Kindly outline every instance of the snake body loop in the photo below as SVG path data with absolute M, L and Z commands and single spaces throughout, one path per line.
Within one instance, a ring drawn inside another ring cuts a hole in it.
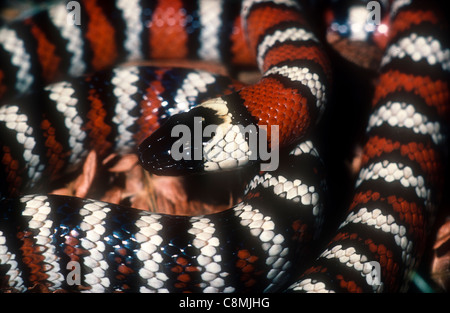
M 443 38 L 445 31 L 443 19 L 435 5 L 419 1 L 394 1 L 391 6 L 391 17 L 388 43 L 382 58 L 367 125 L 361 168 L 357 176 L 353 198 L 343 220 L 338 224 L 338 228 L 313 264 L 301 275 L 301 279 L 288 288 L 291 292 L 393 292 L 406 289 L 412 272 L 419 264 L 432 223 L 442 197 L 446 149 L 447 127 L 449 119 L 449 49 L 447 41 Z
M 213 122 L 225 130 L 222 138 L 215 137 L 203 145 L 222 147 L 229 155 L 209 158 L 210 164 L 192 167 L 206 171 L 235 167 L 236 146 L 245 154 L 237 157 L 244 165 L 249 157 L 247 136 L 236 131 L 235 125 L 280 125 L 280 146 L 287 149 L 276 171 L 258 173 L 249 184 L 242 202 L 227 210 L 213 215 L 185 217 L 155 214 L 93 200 L 47 195 L 29 195 L 2 202 L 1 236 L 2 240 L 2 276 L 6 277 L 7 285 L 21 291 L 38 284 L 53 290 L 61 289 L 100 292 L 126 291 L 135 292 L 204 292 L 281 291 L 291 281 L 296 262 L 306 256 L 313 238 L 317 238 L 323 218 L 324 176 L 317 150 L 309 138 L 298 141 L 315 124 L 311 117 L 318 117 L 323 109 L 327 87 L 328 62 L 311 30 L 307 28 L 300 6 L 295 1 L 246 1 L 229 6 L 221 1 L 149 1 L 125 6 L 125 1 L 81 1 L 86 22 L 80 27 L 65 24 L 66 8 L 61 5 L 5 27 L 0 36 L 4 53 L 11 62 L 1 72 L 15 74 L 2 81 L 6 102 L 0 109 L 1 126 L 8 136 L 2 144 L 5 187 L 7 194 L 14 195 L 36 186 L 42 177 L 55 175 L 79 162 L 91 148 L 99 154 L 132 152 L 148 135 L 170 138 L 167 146 L 157 137 L 157 151 L 149 161 L 150 138 L 141 144 L 140 155 L 144 166 L 156 159 L 158 168 L 185 171 L 188 167 L 162 155 L 174 143 L 167 125 L 186 115 Z M 221 76 L 200 71 L 129 66 L 102 71 L 84 78 L 53 83 L 40 90 L 39 83 L 57 78 L 61 70 L 76 75 L 86 71 L 97 71 L 125 59 L 134 59 L 136 55 L 151 58 L 181 58 L 194 57 L 230 63 L 257 63 L 264 77 L 254 85 L 244 86 Z M 71 286 L 67 281 L 72 260 L 81 265 L 81 283 Z M 8 99 L 8 93 L 21 92 L 34 88 L 39 93 L 25 99 Z M 26 45 L 28 41 L 36 43 L 35 51 Z M 190 125 L 186 118 L 180 124 Z M 48 32 L 57 28 L 60 32 Z

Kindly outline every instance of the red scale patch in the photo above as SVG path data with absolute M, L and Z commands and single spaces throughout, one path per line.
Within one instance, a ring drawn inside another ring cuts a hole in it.
M 300 59 L 313 61 L 321 66 L 320 67 L 326 71 L 326 74 L 329 78 L 331 75 L 329 60 L 320 48 L 316 46 L 304 46 L 300 47 L 290 44 L 284 44 L 273 48 L 266 53 L 264 60 L 264 64 L 263 71 L 267 71 L 271 67 L 281 62 L 286 61 L 292 61 Z
M 427 76 L 417 76 L 410 74 L 404 74 L 397 70 L 393 70 L 382 74 L 375 90 L 375 95 L 373 101 L 373 107 L 378 103 L 380 99 L 384 98 L 391 93 L 398 91 L 405 91 L 410 92 L 423 98 L 428 106 L 436 108 L 439 115 L 449 118 L 450 109 L 448 105 L 450 98 L 448 82 L 440 80 L 433 81 Z
M 56 140 L 56 130 L 51 124 L 49 120 L 43 120 L 41 123 L 41 128 L 44 132 L 43 134 L 44 138 L 46 138 L 45 142 L 45 146 L 47 149 L 46 156 L 48 159 L 48 170 L 53 178 L 65 164 L 65 160 L 69 153 L 64 153 L 62 144 Z
M 88 22 L 86 37 L 89 42 L 93 52 L 92 65 L 94 70 L 100 70 L 112 65 L 118 56 L 117 51 L 117 44 L 114 37 L 115 29 L 110 23 L 102 10 L 101 6 L 98 5 L 96 0 L 83 1 L 84 8 L 89 16 L 89 24 Z
M 171 59 L 187 58 L 188 52 L 188 35 L 185 28 L 187 15 L 185 10 L 183 7 L 183 2 L 179 0 L 160 0 L 153 14 L 149 28 L 151 51 L 150 58 Z
M 367 239 L 364 243 L 370 250 L 374 254 L 382 269 L 381 275 L 385 284 L 385 291 L 394 290 L 398 289 L 398 284 L 402 283 L 398 279 L 402 276 L 399 272 L 400 268 L 398 263 L 394 261 L 393 256 L 393 252 L 389 249 L 383 244 L 376 244 L 372 239 Z
M 200 272 L 198 271 L 200 270 L 196 267 L 191 265 L 191 264 L 186 258 L 182 257 L 177 257 L 176 261 L 176 265 L 170 269 L 173 273 L 177 273 L 176 280 L 174 283 L 174 287 L 183 291 L 184 292 L 190 292 L 190 290 L 185 289 L 190 286 L 190 282 L 192 281 L 192 277 L 191 274 Z
M 256 58 L 253 50 L 251 50 L 246 39 L 242 26 L 242 21 L 240 16 L 235 19 L 232 33 L 230 37 L 231 43 L 232 63 L 238 65 L 251 65 L 256 66 Z
M 7 86 L 5 84 L 5 75 L 4 71 L 0 69 L 0 98 L 1 100 L 7 91 Z
M 258 281 L 257 277 L 263 273 L 260 271 L 256 271 L 255 262 L 259 259 L 257 256 L 253 255 L 247 250 L 239 250 L 237 254 L 238 260 L 236 263 L 236 267 L 242 272 L 240 280 L 244 283 L 245 287 L 249 288 L 255 285 Z
M 90 101 L 91 107 L 87 115 L 88 121 L 86 124 L 85 129 L 92 141 L 92 145 L 100 155 L 102 155 L 111 148 L 112 144 L 107 140 L 107 138 L 111 131 L 111 127 L 105 122 L 105 118 L 107 114 L 103 104 L 99 97 L 96 90 L 90 89 L 88 99 Z
M 402 198 L 392 195 L 387 198 L 388 203 L 391 205 L 395 212 L 399 214 L 401 221 L 405 223 L 411 227 L 407 228 L 409 236 L 413 236 L 417 239 L 417 243 L 421 243 L 425 235 L 424 231 L 425 227 L 425 220 L 423 214 L 424 208 L 418 205 L 414 202 L 409 202 Z
M 400 151 L 402 156 L 407 156 L 412 161 L 418 163 L 426 175 L 426 179 L 430 181 L 433 184 L 439 183 L 442 171 L 441 161 L 437 153 L 430 143 L 412 142 L 402 144 L 399 142 L 387 138 L 376 136 L 374 136 L 369 138 L 364 147 L 364 151 L 361 164 L 363 166 L 369 163 L 373 158 L 378 157 L 386 153 L 390 153 L 394 151 Z
M 25 231 L 23 232 L 18 232 L 16 237 L 22 241 L 22 245 L 20 248 L 23 254 L 22 259 L 23 263 L 30 269 L 29 281 L 33 284 L 43 284 L 47 286 L 50 284 L 46 281 L 49 276 L 45 272 L 45 267 L 43 263 L 45 257 L 41 254 L 43 246 L 35 245 L 35 241 L 33 238 L 33 234 L 29 231 Z
M 398 222 L 407 226 L 407 231 L 409 236 L 413 236 L 418 241 L 422 241 L 424 234 L 423 230 L 425 221 L 422 212 L 423 208 L 419 208 L 415 202 L 409 202 L 402 198 L 395 195 L 391 195 L 383 197 L 377 192 L 376 192 L 370 190 L 356 193 L 350 206 L 348 213 L 354 211 L 356 214 L 355 207 L 361 204 L 366 204 L 372 201 L 380 201 L 388 204 L 392 209 L 392 211 L 397 213 L 400 219 Z
M 157 81 L 152 82 L 150 87 L 147 87 L 146 94 L 140 104 L 141 109 L 141 113 L 136 123 L 139 125 L 139 130 L 134 136 L 137 143 L 139 144 L 154 132 L 160 126 L 158 120 L 159 116 L 158 112 L 161 107 L 161 100 L 159 95 L 164 89 L 161 83 Z
M 292 239 L 295 243 L 295 241 L 302 242 L 310 242 L 313 238 L 313 234 L 310 232 L 308 228 L 308 224 L 304 223 L 300 220 L 296 220 L 292 222 L 291 226 L 294 232 Z
M 2 157 L 1 163 L 6 174 L 6 179 L 8 187 L 8 194 L 11 196 L 18 196 L 23 180 L 19 173 L 23 171 L 19 172 L 20 164 L 18 160 L 16 160 L 12 157 L 10 147 L 6 146 L 3 146 Z
M 46 35 L 44 31 L 37 26 L 31 19 L 27 19 L 25 22 L 26 25 L 31 25 L 31 32 L 37 41 L 37 52 L 40 63 L 42 67 L 42 77 L 47 83 L 52 81 L 56 78 L 59 73 L 59 66 L 62 59 L 55 53 L 56 47 L 54 44 L 50 42 Z
M 367 142 L 364 147 L 364 152 L 362 158 L 361 165 L 364 166 L 368 164 L 370 160 L 376 157 L 380 157 L 383 153 L 389 153 L 400 148 L 400 142 L 394 142 L 390 139 L 386 138 L 381 138 L 377 136 L 372 136 Z
M 410 28 L 415 25 L 419 25 L 426 22 L 429 22 L 433 24 L 438 24 L 438 19 L 435 14 L 431 11 L 425 11 L 419 10 L 417 11 L 405 11 L 399 12 L 395 19 L 389 27 L 389 41 L 396 37 L 397 34 L 406 30 Z
M 348 292 L 355 293 L 361 293 L 363 292 L 362 288 L 357 285 L 354 281 L 346 281 L 342 275 L 339 274 L 335 276 L 337 280 L 338 281 L 341 288 L 347 290 Z
M 264 7 L 257 8 L 251 11 L 247 19 L 247 25 L 248 30 L 247 34 L 251 49 L 256 52 L 257 45 L 260 37 L 266 33 L 268 29 L 273 27 L 281 23 L 290 22 L 294 22 L 296 23 L 303 22 L 303 18 L 299 13 L 295 11 L 282 8 L 276 8 L 268 6 Z
M 284 146 L 289 144 L 304 134 L 310 125 L 310 117 L 307 100 L 296 89 L 286 88 L 282 83 L 271 77 L 262 79 L 259 83 L 240 90 L 240 95 L 244 100 L 244 104 L 252 116 L 257 117 L 259 125 L 266 125 L 268 128 L 268 137 L 270 145 L 271 126 L 275 125 L 279 126 L 279 131 L 280 146 Z

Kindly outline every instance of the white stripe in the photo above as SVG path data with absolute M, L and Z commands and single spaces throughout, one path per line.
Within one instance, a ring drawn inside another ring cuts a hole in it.
M 335 291 L 333 290 L 325 289 L 326 285 L 322 282 L 308 278 L 299 281 L 290 286 L 289 289 L 293 290 L 294 291 L 304 291 L 308 293 L 335 293 Z
M 143 266 L 139 271 L 139 276 L 147 281 L 147 286 L 141 286 L 140 291 L 144 293 L 149 292 L 168 292 L 167 288 L 165 288 L 165 282 L 169 279 L 163 270 L 163 258 L 160 252 L 160 246 L 164 239 L 160 235 L 163 230 L 163 226 L 160 220 L 162 215 L 152 214 L 148 215 L 143 215 L 137 220 L 135 224 L 139 230 L 135 235 L 135 237 L 140 246 L 136 253 L 138 259 L 143 262 Z
M 204 170 L 207 171 L 214 171 L 223 168 L 229 168 L 248 163 L 249 154 L 242 155 L 238 155 L 235 157 L 230 158 L 230 154 L 226 153 L 222 148 L 226 142 L 224 137 L 229 133 L 235 137 L 232 139 L 238 139 L 240 133 L 239 129 L 236 125 L 232 125 L 232 117 L 229 111 L 227 102 L 220 97 L 208 100 L 202 103 L 201 106 L 215 111 L 216 115 L 220 116 L 223 120 L 216 129 L 214 136 L 209 140 L 203 148 Z M 242 150 L 249 152 L 248 145 L 243 144 L 241 140 L 239 140 L 243 148 L 247 147 L 247 150 Z M 220 143 L 223 146 L 219 146 Z
M 303 205 L 312 205 L 313 207 L 312 214 L 317 217 L 320 213 L 321 207 L 319 200 L 319 193 L 316 191 L 314 186 L 309 186 L 303 183 L 300 179 L 296 179 L 292 182 L 281 175 L 275 176 L 267 172 L 261 176 L 257 175 L 250 182 L 247 187 L 245 193 L 252 189 L 256 189 L 257 185 L 262 184 L 264 188 L 268 188 L 273 187 L 274 194 L 284 199 L 291 200 L 295 203 L 300 203 Z
M 296 145 L 294 149 L 290 151 L 289 155 L 300 156 L 298 155 L 306 154 L 310 154 L 314 156 L 319 157 L 319 154 L 312 141 L 308 140 L 306 141 L 299 143 L 301 144 Z
M 340 229 L 351 223 L 357 224 L 358 223 L 374 227 L 376 229 L 393 235 L 396 245 L 400 247 L 402 251 L 402 261 L 408 266 L 414 263 L 411 257 L 411 252 L 413 248 L 413 241 L 408 240 L 406 227 L 397 223 L 392 215 L 387 215 L 382 214 L 380 209 L 376 209 L 369 211 L 365 208 L 361 208 L 357 213 L 351 212 L 343 223 L 338 227 Z
M 278 74 L 288 78 L 289 79 L 294 82 L 299 82 L 303 85 L 309 88 L 311 92 L 316 98 L 316 107 L 320 109 L 321 112 L 324 108 L 324 104 L 326 101 L 326 90 L 325 85 L 321 83 L 319 75 L 316 73 L 312 73 L 309 68 L 302 68 L 294 66 L 290 67 L 290 66 L 285 65 L 281 67 L 276 66 L 269 69 L 264 75 L 265 76 L 274 74 Z
M 193 217 L 189 220 L 192 226 L 188 231 L 188 233 L 194 236 L 192 243 L 200 252 L 196 259 L 199 265 L 203 268 L 201 276 L 203 282 L 199 286 L 203 288 L 203 292 L 213 293 L 222 292 L 232 292 L 236 290 L 230 286 L 226 287 L 224 278 L 230 274 L 226 272 L 222 272 L 222 268 L 220 264 L 222 261 L 222 256 L 218 253 L 220 242 L 218 238 L 214 235 L 216 230 L 214 224 L 211 220 L 205 217 Z
M 18 263 L 16 260 L 16 255 L 10 252 L 6 244 L 6 238 L 1 230 L 0 233 L 0 264 L 10 266 L 4 277 L 8 277 L 8 286 L 16 289 L 19 291 L 24 292 L 26 289 L 24 282 L 21 276 L 22 272 L 18 267 Z
M 89 252 L 89 255 L 84 257 L 83 262 L 84 265 L 92 270 L 92 272 L 85 275 L 84 282 L 88 284 L 93 288 L 85 292 L 92 292 L 96 293 L 105 292 L 105 288 L 110 287 L 110 280 L 105 274 L 109 267 L 104 255 L 105 245 L 102 237 L 105 232 L 105 220 L 110 209 L 107 207 L 107 203 L 96 201 L 92 201 L 92 202 L 85 204 L 79 212 L 84 218 L 80 224 L 80 229 L 85 232 L 85 237 L 80 238 L 81 246 Z
M 123 11 L 123 18 L 126 24 L 126 31 L 125 29 L 126 39 L 124 45 L 129 53 L 128 58 L 130 60 L 135 60 L 143 58 L 142 51 L 142 43 L 140 37 L 143 30 L 143 24 L 141 21 L 142 10 L 140 4 L 140 0 L 117 0 L 117 7 Z
M 71 153 L 69 159 L 69 164 L 74 164 L 83 158 L 88 152 L 84 148 L 83 143 L 87 136 L 86 132 L 82 129 L 84 123 L 79 114 L 77 105 L 79 100 L 75 97 L 74 98 L 75 90 L 70 82 L 59 82 L 46 87 L 46 90 L 49 91 L 49 98 L 56 103 L 56 109 L 64 115 L 64 123 L 69 133 L 69 144 L 71 149 Z
M 49 15 L 55 26 L 60 30 L 62 37 L 68 41 L 67 50 L 72 53 L 71 64 L 68 73 L 72 76 L 78 76 L 86 71 L 86 65 L 83 59 L 83 53 L 84 43 L 82 37 L 81 29 L 73 23 L 68 23 L 68 12 L 64 4 L 60 4 L 51 7 L 49 11 Z
M 373 276 L 373 267 L 370 260 L 365 255 L 357 253 L 355 247 L 350 247 L 345 249 L 340 245 L 335 245 L 332 249 L 327 249 L 318 257 L 329 259 L 338 259 L 340 263 L 345 264 L 347 267 L 352 268 L 359 272 L 361 276 L 365 278 L 369 283 L 368 276 Z M 378 292 L 382 291 L 384 285 L 382 281 L 379 281 L 379 275 L 374 275 L 374 278 L 372 282 L 372 286 L 373 290 Z
M 133 132 L 127 129 L 136 123 L 138 117 L 132 116 L 129 113 L 139 105 L 136 102 L 132 97 L 139 91 L 135 84 L 139 79 L 139 71 L 137 67 L 130 67 L 128 68 L 118 68 L 113 71 L 114 75 L 112 79 L 112 83 L 115 87 L 113 91 L 118 100 L 115 106 L 115 115 L 112 120 L 117 125 L 118 135 L 116 138 L 116 148 L 121 150 L 125 153 L 131 151 L 135 145 L 133 138 Z
M 25 207 L 21 215 L 31 217 L 28 223 L 29 228 L 34 229 L 37 233 L 34 237 L 36 241 L 36 245 L 41 246 L 42 255 L 45 259 L 41 262 L 47 264 L 43 267 L 45 272 L 49 276 L 47 280 L 53 283 L 50 289 L 53 290 L 59 289 L 65 279 L 63 275 L 61 274 L 55 247 L 52 242 L 53 229 L 52 231 L 53 221 L 47 217 L 51 211 L 50 205 L 46 196 L 25 196 L 20 199 L 21 203 L 25 203 Z
M 376 180 L 380 178 L 384 179 L 388 183 L 395 181 L 399 182 L 406 188 L 413 187 L 418 197 L 425 200 L 426 205 L 428 205 L 430 197 L 430 190 L 426 188 L 424 178 L 420 175 L 414 176 L 411 168 L 401 163 L 390 162 L 387 160 L 375 163 L 372 163 L 367 167 L 360 170 L 359 177 L 356 183 L 356 187 L 359 187 L 363 181 Z
M 239 217 L 241 226 L 248 228 L 252 236 L 258 238 L 261 243 L 262 248 L 266 254 L 265 264 L 268 266 L 269 270 L 267 274 L 267 278 L 271 283 L 265 288 L 264 292 L 276 291 L 276 288 L 280 286 L 288 277 L 288 271 L 292 265 L 290 261 L 286 257 L 289 253 L 289 247 L 286 246 L 286 240 L 282 234 L 275 232 L 275 225 L 270 216 L 264 216 L 259 210 L 252 207 L 251 205 L 242 202 L 233 208 L 235 216 Z
M 318 42 L 318 41 L 314 34 L 305 30 L 301 28 L 296 27 L 292 27 L 282 30 L 278 30 L 271 34 L 265 36 L 262 42 L 258 45 L 257 61 L 258 65 L 261 71 L 263 68 L 263 58 L 267 51 L 273 47 L 276 42 L 282 43 L 287 41 L 291 41 L 298 42 L 312 40 Z
M 371 114 L 369 121 L 367 132 L 371 131 L 373 128 L 378 127 L 386 123 L 393 127 L 404 127 L 413 130 L 415 134 L 429 135 L 435 144 L 439 145 L 444 141 L 444 136 L 440 131 L 441 127 L 439 122 L 428 121 L 428 117 L 420 113 L 416 112 L 414 105 L 405 103 L 393 102 L 389 101 L 389 102 L 381 106 Z
M 237 167 L 248 163 L 252 154 L 249 144 L 245 139 L 246 130 L 241 128 L 237 125 L 233 125 L 226 120 L 216 128 L 213 138 L 204 145 L 203 150 L 203 158 L 205 162 L 204 167 L 205 171 L 213 171 L 221 169 L 228 169 Z M 226 117 L 231 120 L 230 115 Z
M 36 145 L 36 142 L 33 136 L 33 128 L 28 125 L 28 119 L 27 115 L 19 113 L 19 107 L 15 105 L 5 105 L 0 108 L 0 123 L 3 122 L 5 126 L 16 133 L 16 138 L 18 145 L 22 147 L 23 151 L 23 157 L 27 165 L 27 172 L 28 178 L 31 182 L 32 185 L 40 178 L 45 167 L 42 163 L 38 154 L 33 154 L 33 151 Z
M 30 72 L 31 66 L 31 62 L 30 55 L 26 51 L 24 41 L 18 37 L 16 31 L 4 27 L 0 29 L 0 43 L 6 51 L 12 54 L 11 63 L 19 68 L 17 75 L 16 89 L 20 92 L 25 92 L 33 84 L 34 78 Z
M 222 0 L 201 0 L 199 3 L 199 17 L 201 25 L 200 38 L 200 46 L 198 54 L 200 58 L 205 60 L 212 61 L 221 61 L 221 53 L 219 47 L 219 31 L 222 24 L 220 16 L 222 12 L 223 5 Z
M 183 81 L 181 87 L 177 91 L 174 99 L 176 103 L 176 107 L 169 109 L 170 115 L 178 114 L 178 113 L 187 111 L 196 103 L 196 99 L 200 93 L 207 93 L 207 86 L 214 83 L 216 81 L 215 77 L 211 74 L 207 72 L 202 71 L 198 71 L 189 73 Z
M 413 61 L 418 62 L 425 59 L 430 65 L 440 64 L 444 71 L 450 71 L 450 49 L 443 49 L 439 40 L 430 36 L 427 37 L 419 36 L 415 32 L 406 37 L 400 39 L 395 43 L 390 45 L 383 57 L 381 64 L 383 67 L 394 59 L 401 59 L 408 55 Z

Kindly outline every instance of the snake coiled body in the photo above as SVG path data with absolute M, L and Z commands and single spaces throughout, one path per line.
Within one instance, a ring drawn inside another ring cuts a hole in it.
M 290 291 L 313 292 L 394 292 L 406 286 L 411 272 L 418 264 L 425 248 L 426 237 L 431 226 L 442 195 L 447 129 L 449 114 L 449 50 L 441 28 L 442 16 L 429 4 L 419 1 L 396 1 L 392 4 L 389 42 L 381 61 L 380 73 L 375 88 L 371 111 L 366 130 L 366 138 L 362 160 L 362 167 L 357 177 L 353 199 L 333 238 L 332 237 L 312 267 L 306 270 L 299 281 L 290 287 Z M 374 264 L 379 264 L 379 268 L 375 269 Z M 379 274 L 374 275 L 373 269 Z
M 421 16 L 421 5 L 404 1 L 394 2 L 391 43 L 387 48 L 367 130 L 368 139 L 352 205 L 337 234 L 316 261 L 311 253 L 311 247 L 320 234 L 326 195 L 322 164 L 310 136 L 323 112 L 330 86 L 331 67 L 318 38 L 308 26 L 301 5 L 295 1 L 245 1 L 231 4 L 214 1 L 114 1 L 81 0 L 82 16 L 81 26 L 68 23 L 66 5 L 57 6 L 0 29 L 0 94 L 5 100 L 0 110 L 2 177 L 2 194 L 15 196 L 34 187 L 46 175 L 53 175 L 80 162 L 89 147 L 101 153 L 133 151 L 138 144 L 142 164 L 146 169 L 162 174 L 176 175 L 178 171 L 208 171 L 228 169 L 249 163 L 247 138 L 234 125 L 279 126 L 280 165 L 276 170 L 258 173 L 249 183 L 242 201 L 228 210 L 212 215 L 185 217 L 150 213 L 94 200 L 48 195 L 28 195 L 2 200 L 0 220 L 0 273 L 7 285 L 21 291 L 41 283 L 51 290 L 166 292 L 309 291 L 396 291 L 422 254 L 424 238 L 442 183 L 439 177 L 444 139 L 445 118 L 448 114 L 448 52 L 439 37 L 434 37 L 440 24 L 433 10 Z M 221 76 L 200 71 L 143 67 L 120 67 L 82 78 L 46 84 L 59 79 L 62 73 L 73 75 L 102 70 L 119 62 L 144 58 L 198 58 L 232 64 L 255 64 L 262 74 L 261 81 L 249 86 L 243 86 Z M 209 158 L 179 166 L 165 153 L 173 142 L 168 138 L 171 125 L 190 120 L 195 115 L 224 126 L 224 138 L 207 138 L 204 147 L 222 143 L 222 159 Z M 67 282 L 71 260 L 81 264 L 81 284 L 72 285 Z M 381 264 L 381 284 L 368 284 L 366 278 L 372 271 L 370 260 Z M 431 50 L 417 54 L 405 42 L 405 37 L 413 46 L 421 37 Z M 15 99 L 10 96 L 36 89 L 34 96 Z M 431 72 L 424 75 L 407 66 L 408 62 Z M 297 280 L 295 274 L 300 266 L 309 269 Z M 229 160 L 230 155 L 235 157 L 237 145 L 239 160 Z
M 168 117 L 175 118 L 198 102 L 209 99 L 193 110 L 210 113 L 208 117 L 221 126 L 223 118 L 247 127 L 250 123 L 270 126 L 286 119 L 280 128 L 280 144 L 289 148 L 276 172 L 258 173 L 249 184 L 243 201 L 230 209 L 214 215 L 187 217 L 152 214 L 97 201 L 47 195 L 32 195 L 2 202 L 2 275 L 7 278 L 7 285 L 22 291 L 36 284 L 47 286 L 51 290 L 61 289 L 101 292 L 123 291 L 194 292 L 279 291 L 291 280 L 296 260 L 307 254 L 308 244 L 318 235 L 322 219 L 323 175 L 317 151 L 309 139 L 298 142 L 298 138 L 308 130 L 323 110 L 329 72 L 327 60 L 312 32 L 306 27 L 299 5 L 292 1 L 278 3 L 253 1 L 228 5 L 220 1 L 181 2 L 151 1 L 127 5 L 122 1 L 86 1 L 81 3 L 86 20 L 82 23 L 86 28 L 65 24 L 67 12 L 64 4 L 2 29 L 3 52 L 11 62 L 1 71 L 11 73 L 10 80 L 2 80 L 6 98 L 9 91 L 22 92 L 27 88 L 39 90 L 38 82 L 55 79 L 59 69 L 74 74 L 103 68 L 121 60 L 139 58 L 204 58 L 227 63 L 257 63 L 264 76 L 257 84 L 245 87 L 225 78 L 197 71 L 141 67 L 122 67 L 78 79 L 53 83 L 27 99 L 12 99 L 1 107 L 2 130 L 8 134 L 2 145 L 3 173 L 7 194 L 13 195 L 33 187 L 43 176 L 55 174 L 83 159 L 87 149 L 95 149 L 100 155 L 114 151 L 121 153 L 133 151 L 146 136 L 164 133 L 159 127 Z M 240 138 L 231 126 L 224 140 L 224 151 L 236 144 L 244 149 L 248 147 L 244 134 Z M 72 286 L 67 283 L 71 260 L 81 265 L 81 282 Z M 213 158 L 210 167 L 228 168 L 230 162 Z M 65 44 L 65 54 L 58 53 L 60 42 Z M 55 47 L 44 51 L 38 47 L 45 44 Z M 36 42 L 35 51 L 26 46 L 28 42 Z M 278 203 L 282 205 L 282 212 L 274 213 Z M 258 56 L 257 60 L 246 57 L 246 53 Z M 149 150 L 146 142 L 141 153 Z M 303 175 L 297 173 L 306 164 Z M 294 123 L 297 118 L 305 122 Z

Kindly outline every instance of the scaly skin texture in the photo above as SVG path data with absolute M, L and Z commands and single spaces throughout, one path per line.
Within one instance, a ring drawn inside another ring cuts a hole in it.
M 313 127 L 323 111 L 328 90 L 329 63 L 317 39 L 305 22 L 300 6 L 295 1 L 246 1 L 230 5 L 217 1 L 150 1 L 138 2 L 82 0 L 83 28 L 67 24 L 65 6 L 57 6 L 0 30 L 2 60 L 7 60 L 0 67 L 5 79 L 1 81 L 5 104 L 0 109 L 0 126 L 7 135 L 2 143 L 3 193 L 15 195 L 32 187 L 39 187 L 39 180 L 77 164 L 91 148 L 101 156 L 113 152 L 123 153 L 132 151 L 148 134 L 165 132 L 159 126 L 169 118 L 174 121 L 196 104 L 204 102 L 189 112 L 208 112 L 212 122 L 231 121 L 229 126 L 248 123 L 266 126 L 280 126 L 280 146 L 294 145 L 282 153 L 277 171 L 257 173 L 250 183 L 241 202 L 229 209 L 213 215 L 185 217 L 149 213 L 93 200 L 47 195 L 32 195 L 1 201 L 0 237 L 2 256 L 1 271 L 5 285 L 20 291 L 36 286 L 43 286 L 51 291 L 59 289 L 96 292 L 204 292 L 281 291 L 289 284 L 298 260 L 308 257 L 311 241 L 319 235 L 323 218 L 324 175 L 317 151 L 309 138 L 301 138 Z M 79 79 L 57 82 L 41 89 L 43 83 L 57 79 L 60 71 L 75 75 L 88 71 L 98 71 L 120 60 L 143 58 L 181 58 L 194 57 L 230 63 L 246 62 L 259 65 L 263 78 L 254 85 L 246 86 L 206 72 L 132 66 L 115 68 Z M 71 260 L 80 263 L 80 284 L 70 285 L 67 266 Z M 7 97 L 34 88 L 38 93 L 25 101 Z M 224 151 L 233 148 L 239 137 L 222 137 Z M 289 53 L 282 47 L 287 45 L 294 47 Z M 247 146 L 245 137 L 241 135 L 243 149 Z M 232 165 L 216 161 L 216 166 Z M 50 47 L 45 54 L 40 46 Z
M 432 4 L 419 1 L 396 1 L 392 7 L 389 43 L 382 58 L 379 77 L 375 87 L 371 113 L 367 126 L 361 168 L 357 177 L 353 199 L 338 229 L 316 260 L 301 276 L 299 281 L 289 287 L 289 291 L 302 292 L 394 292 L 406 286 L 411 272 L 419 263 L 425 248 L 426 237 L 431 227 L 442 196 L 444 165 L 444 157 L 449 116 L 449 50 L 445 36 L 446 31 L 444 19 Z

